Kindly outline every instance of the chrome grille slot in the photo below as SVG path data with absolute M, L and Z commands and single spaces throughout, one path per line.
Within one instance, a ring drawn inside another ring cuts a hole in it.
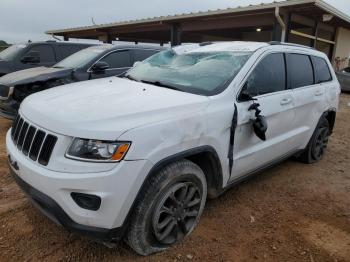
M 50 159 L 58 138 L 54 135 L 48 134 L 42 130 L 38 129 L 29 123 L 24 120 L 19 114 L 12 125 L 11 136 L 13 141 L 15 145 L 17 145 L 18 150 L 22 152 L 25 156 L 29 156 L 30 159 L 34 161 L 38 161 L 39 164 L 46 166 L 48 165 Z
M 40 150 L 45 137 L 45 132 L 38 130 L 35 136 L 30 150 L 29 157 L 34 161 L 36 161 Z
M 24 142 L 22 150 L 23 154 L 27 156 L 29 152 L 30 147 L 32 143 L 34 136 L 36 132 L 36 128 L 32 126 L 30 126 L 26 137 Z
M 24 123 L 20 132 L 19 139 L 18 137 L 18 142 L 17 146 L 20 151 L 22 148 L 25 137 L 26 136 L 29 125 L 27 122 L 24 122 Z
M 14 143 L 17 144 L 18 137 L 20 133 L 21 129 L 23 125 L 23 121 L 24 122 L 22 118 L 20 118 L 20 119 L 16 127 L 16 128 L 13 139 Z
M 14 135 L 14 134 L 19 121 L 20 117 L 18 114 L 14 122 L 13 123 L 11 131 L 11 135 L 13 139 Z
M 41 150 L 38 161 L 41 164 L 45 166 L 48 164 L 50 158 L 54 147 L 57 141 L 57 137 L 51 135 L 47 135 L 47 136 Z

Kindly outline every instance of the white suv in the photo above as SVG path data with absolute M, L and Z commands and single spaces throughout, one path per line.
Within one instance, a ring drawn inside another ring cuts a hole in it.
M 146 255 L 163 250 L 180 241 L 193 231 L 202 213 L 207 197 L 213 198 L 246 177 L 289 157 L 295 156 L 307 163 L 313 163 L 321 159 L 333 128 L 339 99 L 340 87 L 331 65 L 326 55 L 310 48 L 278 43 L 223 42 L 185 45 L 164 51 L 137 65 L 129 71 L 124 79 L 115 77 L 71 84 L 38 93 L 29 97 L 22 103 L 19 114 L 6 138 L 11 173 L 36 206 L 52 219 L 72 231 L 87 235 L 105 243 L 112 243 L 122 238 L 139 254 Z

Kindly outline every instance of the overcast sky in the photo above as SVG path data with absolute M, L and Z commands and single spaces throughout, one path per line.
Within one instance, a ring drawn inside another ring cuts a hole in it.
M 98 24 L 148 17 L 200 11 L 205 11 L 209 9 L 214 9 L 232 7 L 239 5 L 245 5 L 247 2 L 260 3 L 264 0 L 159 0 L 0 0 L 0 38 L 10 43 L 26 42 L 29 39 L 33 41 L 51 39 L 51 37 L 44 34 L 46 30 L 81 26 L 92 25 L 91 17 Z M 329 2 L 346 11 L 350 14 L 350 0 L 326 0 Z M 265 0 L 267 2 L 272 2 L 269 0 Z

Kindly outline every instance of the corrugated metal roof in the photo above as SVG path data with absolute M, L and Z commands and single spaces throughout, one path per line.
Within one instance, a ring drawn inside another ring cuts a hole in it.
M 342 19 L 350 23 L 350 13 L 347 14 L 340 10 L 328 0 L 326 0 L 330 3 L 327 3 L 323 0 L 237 0 L 230 8 L 224 9 L 210 10 L 203 12 L 203 11 L 187 13 L 173 15 L 154 17 L 117 22 L 102 24 L 98 25 L 78 27 L 65 29 L 52 30 L 45 32 L 48 34 L 58 34 L 87 30 L 91 30 L 122 26 L 139 24 L 144 23 L 161 22 L 182 19 L 199 17 L 212 15 L 223 14 L 235 13 L 239 12 L 273 8 L 277 6 L 283 7 L 284 6 L 289 6 L 293 5 L 313 3 L 317 6 L 332 14 L 337 16 Z

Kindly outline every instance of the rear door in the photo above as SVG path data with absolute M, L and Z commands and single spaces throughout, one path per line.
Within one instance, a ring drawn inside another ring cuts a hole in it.
M 306 146 L 318 122 L 320 117 L 324 111 L 325 97 L 325 78 L 329 78 L 329 70 L 328 72 L 328 76 L 320 74 L 321 72 L 319 71 L 320 61 L 316 60 L 316 63 L 313 57 L 305 54 L 288 53 L 287 56 L 287 64 L 289 80 L 289 85 L 293 92 L 296 114 L 295 122 L 296 130 L 295 142 L 301 149 Z M 314 70 L 316 66 L 318 70 Z M 319 72 L 316 75 L 315 72 Z
M 83 46 L 76 44 L 59 44 L 61 45 L 56 45 L 55 48 L 56 48 L 57 60 L 60 61 L 69 56 L 83 49 L 89 47 L 87 46 Z
M 155 54 L 159 52 L 158 50 L 148 49 L 133 49 L 134 57 L 133 63 L 140 61 L 142 61 Z
M 132 67 L 133 60 L 132 59 L 132 54 L 130 50 L 117 50 L 119 51 L 114 51 L 106 55 L 102 58 L 99 61 L 107 63 L 109 67 L 105 72 L 96 74 L 92 72 L 92 79 L 101 78 L 112 76 L 118 76 L 124 73 Z
M 268 128 L 266 135 L 266 141 L 262 141 L 255 135 L 252 125 L 252 121 L 255 117 L 253 112 L 247 111 L 253 102 L 237 102 L 238 114 L 238 123 L 235 135 L 234 160 L 232 180 L 239 176 L 246 174 L 277 160 L 295 150 L 295 146 L 293 143 L 293 124 L 295 116 L 293 95 L 292 90 L 287 90 L 287 77 L 285 63 L 285 57 L 283 53 L 271 53 L 262 58 L 250 74 L 242 91 L 245 90 L 251 95 L 255 97 L 260 105 L 261 115 L 266 117 Z

